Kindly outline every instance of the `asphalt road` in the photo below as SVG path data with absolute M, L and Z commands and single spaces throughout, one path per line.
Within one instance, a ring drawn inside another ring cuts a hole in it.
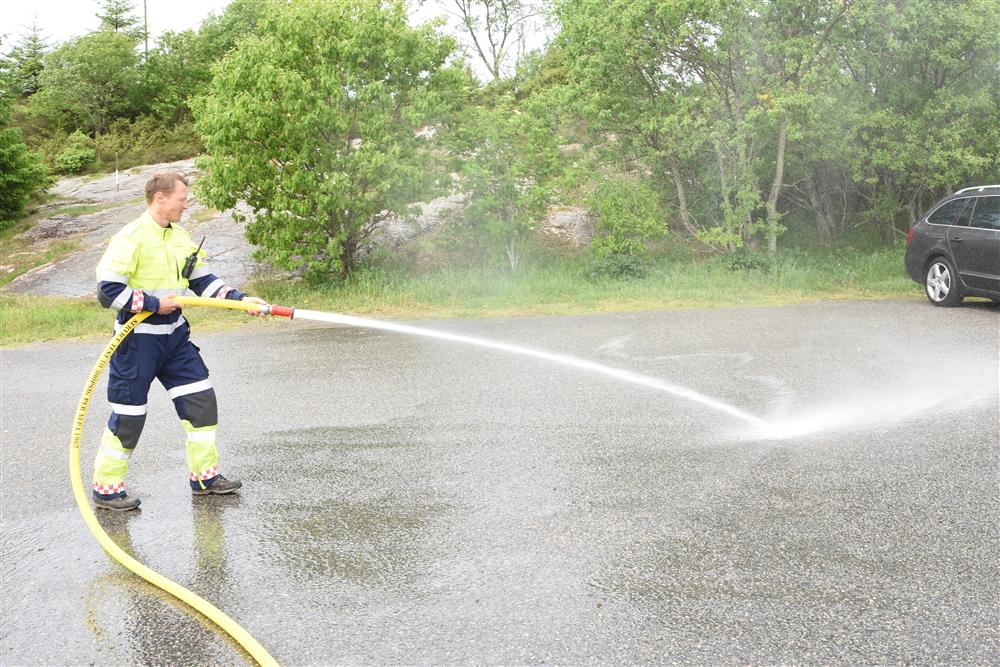
M 112 538 L 152 568 L 201 594 L 237 620 L 283 664 L 831 664 L 995 664 L 1000 650 L 1000 511 L 997 500 L 1000 459 L 1000 310 L 984 303 L 940 310 L 916 299 L 896 302 L 822 303 L 791 307 L 441 322 L 434 328 L 569 354 L 670 381 L 781 424 L 814 425 L 778 441 L 759 437 L 736 418 L 668 394 L 528 358 L 389 333 L 295 322 L 212 335 L 196 333 L 207 312 L 188 313 L 220 397 L 222 470 L 246 483 L 239 496 L 192 499 L 187 488 L 182 432 L 165 393 L 157 387 L 127 486 L 144 501 L 140 512 L 100 516 Z M 66 470 L 71 419 L 85 378 L 103 342 L 28 346 L 2 351 L 2 598 L 0 663 L 20 664 L 241 664 L 250 658 L 202 618 L 109 560 L 88 532 L 75 507 Z M 85 480 L 107 412 L 103 382 L 86 427 Z

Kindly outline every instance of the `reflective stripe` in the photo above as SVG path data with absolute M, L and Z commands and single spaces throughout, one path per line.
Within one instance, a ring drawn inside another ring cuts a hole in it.
M 178 386 L 168 390 L 168 395 L 171 399 L 175 399 L 179 397 L 211 389 L 212 385 L 210 379 L 206 379 L 198 382 Z
M 216 430 L 207 431 L 191 431 L 187 432 L 187 441 L 194 442 L 213 442 L 216 438 Z
M 147 414 L 147 404 L 139 405 L 130 405 L 111 403 L 111 407 L 114 413 L 121 415 L 132 416 L 141 416 Z
M 108 282 L 115 282 L 124 284 L 128 284 L 128 277 L 124 275 L 111 272 L 105 272 L 98 275 L 98 280 Z
M 134 333 L 141 334 L 169 335 L 186 323 L 186 321 L 182 315 L 177 322 L 170 324 L 151 324 L 141 323 L 134 328 Z M 122 324 L 116 323 L 114 329 L 116 334 L 122 328 Z
M 131 450 L 121 451 L 112 449 L 105 446 L 100 446 L 100 455 L 101 455 L 124 461 L 129 461 L 131 454 Z
M 211 273 L 210 269 L 206 266 L 202 266 L 194 269 L 188 280 L 195 280 L 210 274 Z
M 198 296 L 206 296 L 210 297 L 217 291 L 223 287 L 225 287 L 225 283 L 220 279 L 216 279 L 216 280 L 210 283 Z
M 133 290 L 127 287 L 126 287 L 116 299 L 110 304 L 109 308 L 116 310 L 121 309 L 132 298 Z

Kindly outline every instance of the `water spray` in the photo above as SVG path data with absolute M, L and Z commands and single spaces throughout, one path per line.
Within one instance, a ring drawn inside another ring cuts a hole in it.
M 563 354 L 533 349 L 524 346 L 390 322 L 328 312 L 306 310 L 283 306 L 183 296 L 174 299 L 182 305 L 220 307 L 294 319 L 317 321 L 343 325 L 352 327 L 380 330 L 470 345 L 539 359 L 610 377 L 622 381 L 665 392 L 674 396 L 697 403 L 743 421 L 756 429 L 765 430 L 770 425 L 766 421 L 736 407 L 685 387 L 678 386 L 660 379 Z

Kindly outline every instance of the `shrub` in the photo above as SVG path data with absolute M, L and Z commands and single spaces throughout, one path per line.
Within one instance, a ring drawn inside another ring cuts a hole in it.
M 743 247 L 728 256 L 728 266 L 729 270 L 734 272 L 743 271 L 747 272 L 756 271 L 763 273 L 770 273 L 773 267 L 773 259 L 769 256 L 763 255 Z
M 117 165 L 120 169 L 127 169 L 135 166 L 168 162 L 189 158 L 198 154 L 202 149 L 200 138 L 190 122 L 171 125 L 150 116 L 141 116 L 133 121 L 118 119 L 112 123 L 107 133 L 99 136 L 94 140 L 98 159 L 103 169 L 110 171 Z
M 80 174 L 96 161 L 96 151 L 94 147 L 94 141 L 79 130 L 68 137 L 64 150 L 55 159 L 55 172 L 63 174 Z
M 602 183 L 587 200 L 590 213 L 596 218 L 595 237 L 590 246 L 595 257 L 627 256 L 645 258 L 649 252 L 647 243 L 666 234 L 666 226 L 656 193 L 644 184 L 622 178 L 616 178 Z
M 7 126 L 7 115 L 5 109 L 0 109 L 0 230 L 5 229 L 24 213 L 30 201 L 51 184 L 51 179 L 39 155 L 33 152 L 22 142 L 20 128 Z
M 620 279 L 640 279 L 646 277 L 649 271 L 649 263 L 644 257 L 624 254 L 609 254 L 602 256 L 596 255 L 591 258 L 587 270 L 588 278 L 593 281 L 598 281 L 605 278 Z

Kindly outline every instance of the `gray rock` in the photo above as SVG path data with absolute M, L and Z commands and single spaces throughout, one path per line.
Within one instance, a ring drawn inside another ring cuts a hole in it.
M 175 170 L 193 181 L 200 175 L 193 159 L 138 167 L 113 175 L 62 178 L 51 191 L 58 199 L 47 207 L 53 214 L 37 222 L 24 236 L 40 244 L 56 239 L 80 239 L 79 249 L 70 256 L 37 268 L 20 276 L 3 289 L 15 293 L 68 297 L 88 297 L 94 295 L 96 265 L 111 236 L 123 226 L 140 216 L 146 207 L 144 187 L 151 174 Z M 206 237 L 204 248 L 212 271 L 234 286 L 243 287 L 256 276 L 275 273 L 273 269 L 252 259 L 255 248 L 245 238 L 243 225 L 234 220 L 232 211 L 220 212 L 203 206 L 192 193 L 191 205 L 181 222 L 196 240 Z M 380 250 L 394 251 L 425 234 L 438 230 L 461 213 L 465 200 L 463 194 L 453 194 L 420 204 L 416 215 L 388 218 L 378 227 L 362 257 Z M 593 237 L 593 222 L 582 207 L 553 207 L 540 225 L 539 234 L 544 238 L 573 249 L 585 247 Z M 99 206 L 100 210 L 76 215 L 57 212 L 72 205 Z M 253 217 L 246 205 L 239 205 L 239 213 Z
M 591 242 L 594 232 L 594 226 L 592 218 L 588 215 L 585 208 L 577 206 L 550 207 L 548 214 L 540 227 L 539 233 L 543 237 L 575 249 L 586 247 Z
M 70 256 L 35 269 L 20 276 L 4 289 L 14 293 L 69 297 L 88 297 L 93 295 L 96 287 L 96 266 L 111 236 L 126 224 L 139 217 L 146 208 L 144 188 L 149 177 L 156 172 L 176 171 L 195 181 L 199 174 L 192 160 L 138 167 L 125 172 L 98 177 L 87 176 L 61 179 L 51 192 L 59 198 L 50 208 L 57 209 L 73 205 L 110 205 L 99 211 L 77 215 L 57 213 L 38 222 L 25 236 L 40 243 L 53 239 L 80 239 L 80 248 Z M 196 240 L 206 236 L 204 248 L 212 271 L 234 286 L 242 287 L 263 267 L 252 259 L 254 247 L 245 240 L 242 224 L 236 222 L 231 211 L 221 213 L 203 206 L 193 194 L 190 207 L 180 222 Z M 240 207 L 240 212 L 247 213 L 244 207 Z

